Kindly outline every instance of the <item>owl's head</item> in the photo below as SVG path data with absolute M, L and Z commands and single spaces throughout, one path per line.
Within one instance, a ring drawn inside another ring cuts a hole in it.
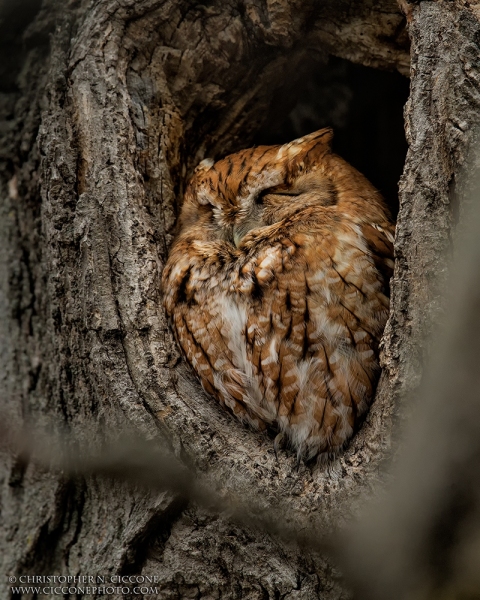
M 325 128 L 280 146 L 261 146 L 241 151 L 216 162 L 208 158 L 198 165 L 186 191 L 181 218 L 181 231 L 194 226 L 197 238 L 203 228 L 202 237 L 219 238 L 239 247 L 248 231 L 278 222 L 312 204 L 330 206 L 337 201 L 337 181 L 342 179 L 342 173 L 334 174 L 331 169 L 337 170 L 335 160 L 341 161 L 343 168 L 362 176 L 346 163 L 331 153 L 332 129 Z

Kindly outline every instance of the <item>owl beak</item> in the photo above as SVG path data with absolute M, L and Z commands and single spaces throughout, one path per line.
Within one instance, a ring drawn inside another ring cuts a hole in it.
M 233 226 L 233 239 L 235 247 L 237 248 L 241 245 L 242 241 L 247 234 L 251 229 L 255 228 L 256 224 L 249 221 L 247 221 L 240 224 Z
M 264 212 L 264 206 L 254 206 L 247 215 L 242 215 L 240 219 L 232 226 L 232 233 L 234 245 L 238 248 L 247 234 L 252 230 L 264 225 L 264 220 L 263 216 Z
M 241 229 L 234 226 L 233 229 L 233 236 L 234 246 L 238 248 L 243 237 L 243 232 Z
M 234 225 L 233 230 L 233 239 L 235 247 L 237 248 L 241 245 L 242 241 L 247 234 L 254 228 L 258 227 L 258 223 L 250 220 L 237 225 Z

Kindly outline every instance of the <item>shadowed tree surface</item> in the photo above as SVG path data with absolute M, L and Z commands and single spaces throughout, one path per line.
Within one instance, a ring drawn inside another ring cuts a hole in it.
M 130 431 L 163 444 L 190 469 L 203 475 L 222 498 L 241 497 L 293 528 L 335 531 L 369 501 L 395 448 L 394 423 L 409 410 L 400 400 L 415 391 L 421 378 L 427 338 L 442 314 L 443 259 L 459 213 L 457 179 L 467 156 L 479 108 L 478 45 L 480 8 L 463 0 L 410 3 L 389 1 L 239 0 L 133 0 L 65 1 L 4 3 L 0 17 L 3 60 L 0 87 L 0 397 L 11 422 L 64 433 L 75 447 L 99 450 L 121 432 Z M 246 430 L 204 394 L 180 355 L 164 317 L 160 279 L 186 181 L 197 163 L 206 156 L 219 157 L 252 144 L 263 131 L 271 134 L 274 110 L 282 123 L 299 100 L 298 93 L 331 54 L 365 66 L 411 74 L 410 96 L 405 111 L 408 152 L 401 182 L 391 312 L 383 343 L 383 374 L 370 415 L 346 451 L 328 466 L 318 469 L 296 464 L 294 455 L 282 451 L 276 461 L 271 437 Z M 69 478 L 57 470 L 49 472 L 6 453 L 2 468 L 2 508 L 1 517 L 2 595 L 9 597 L 8 575 L 113 575 L 135 573 L 155 575 L 160 598 L 350 598 L 349 586 L 329 558 L 304 551 L 200 508 L 175 491 L 149 492 L 96 476 Z

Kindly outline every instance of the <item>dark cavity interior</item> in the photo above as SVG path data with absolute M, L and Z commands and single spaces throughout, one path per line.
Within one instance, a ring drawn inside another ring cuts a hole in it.
M 386 199 L 394 217 L 398 214 L 398 182 L 403 169 L 407 148 L 404 129 L 403 108 L 409 94 L 409 80 L 397 72 L 389 72 L 354 64 L 346 60 L 330 57 L 327 65 L 318 65 L 303 78 L 301 83 L 296 82 L 295 97 L 297 101 L 285 117 L 286 109 L 292 102 L 292 89 L 280 89 L 273 100 L 267 120 L 259 131 L 254 141 L 255 144 L 281 144 L 326 126 L 332 126 L 335 132 L 333 149 L 367 177 L 381 192 Z

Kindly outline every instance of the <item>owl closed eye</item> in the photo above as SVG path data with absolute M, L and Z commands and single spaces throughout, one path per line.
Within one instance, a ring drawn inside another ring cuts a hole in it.
M 196 372 L 204 389 L 239 419 L 259 430 L 269 429 L 279 431 L 298 454 L 306 460 L 338 452 L 354 433 L 373 398 L 379 374 L 378 346 L 389 312 L 388 285 L 393 266 L 393 225 L 383 198 L 361 174 L 330 150 L 332 130 L 323 129 L 281 146 L 262 146 L 244 150 L 216 162 L 203 161 L 196 170 L 186 190 L 178 228 L 163 275 L 165 307 L 184 355 Z

